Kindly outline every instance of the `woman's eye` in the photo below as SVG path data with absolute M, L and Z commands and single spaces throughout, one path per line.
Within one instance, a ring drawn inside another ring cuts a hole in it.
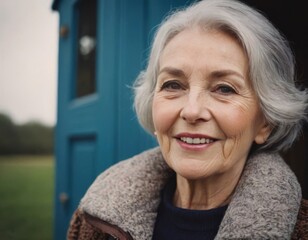
M 161 88 L 161 90 L 167 90 L 171 91 L 183 89 L 182 85 L 179 82 L 175 81 L 168 81 L 164 83 L 163 84 Z
M 222 86 L 218 86 L 215 91 L 221 94 L 227 95 L 236 93 L 236 92 L 231 86 L 225 85 L 220 85 Z

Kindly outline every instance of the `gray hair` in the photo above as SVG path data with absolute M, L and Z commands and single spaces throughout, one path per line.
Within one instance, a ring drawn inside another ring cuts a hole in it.
M 152 102 L 159 69 L 159 58 L 167 43 L 180 32 L 186 29 L 197 26 L 208 29 L 216 29 L 230 34 L 238 40 L 247 54 L 249 60 L 250 80 L 251 78 L 253 88 L 260 101 L 260 107 L 267 122 L 271 126 L 273 130 L 270 136 L 262 147 L 263 150 L 276 151 L 288 149 L 296 139 L 301 130 L 303 122 L 307 120 L 306 112 L 307 106 L 307 90 L 301 91 L 295 87 L 295 62 L 294 57 L 287 41 L 279 32 L 262 14 L 250 7 L 236 0 L 203 0 L 181 10 L 176 11 L 167 17 L 162 23 L 156 33 L 149 58 L 146 70 L 141 72 L 136 81 L 134 86 L 135 94 L 134 105 L 140 124 L 149 132 L 153 134 L 154 130 L 152 115 Z

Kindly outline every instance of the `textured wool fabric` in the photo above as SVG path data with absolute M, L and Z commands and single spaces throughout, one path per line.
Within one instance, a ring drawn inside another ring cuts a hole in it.
M 90 188 L 81 202 L 80 209 L 92 215 L 100 218 L 112 224 L 117 226 L 130 233 L 135 240 L 147 240 L 151 239 L 155 221 L 157 209 L 160 202 L 160 192 L 171 175 L 171 172 L 164 161 L 160 150 L 157 148 L 134 157 L 128 160 L 119 163 L 100 175 Z
M 280 156 L 275 154 L 271 155 L 267 154 L 260 154 L 253 157 L 248 161 L 240 181 L 218 232 L 217 239 L 290 239 L 296 222 L 301 199 L 301 190 L 298 182 L 295 176 Z
M 278 154 L 267 154 L 263 153 L 254 155 L 248 159 L 242 175 L 219 229 L 216 239 L 290 239 L 296 220 L 301 198 L 301 189 L 294 174 Z M 136 240 L 151 240 L 160 198 L 160 192 L 172 174 L 165 162 L 159 148 L 147 151 L 127 160 L 120 162 L 100 175 L 88 190 L 81 202 L 79 208 L 83 211 L 118 226 L 129 233 Z

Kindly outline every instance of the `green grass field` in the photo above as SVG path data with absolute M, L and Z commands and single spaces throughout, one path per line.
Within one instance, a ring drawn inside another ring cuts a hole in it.
M 47 240 L 52 239 L 53 205 L 54 173 L 54 164 L 52 156 L 12 156 L 8 157 L 0 156 L 0 240 L 27 240 L 32 239 Z

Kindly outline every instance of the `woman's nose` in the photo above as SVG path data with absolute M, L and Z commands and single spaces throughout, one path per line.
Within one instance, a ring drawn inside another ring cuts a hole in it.
M 205 93 L 203 92 L 189 92 L 187 98 L 184 102 L 180 115 L 180 117 L 189 123 L 205 122 L 210 120 L 211 116 L 211 113 L 208 108 L 209 104 L 209 100 Z

